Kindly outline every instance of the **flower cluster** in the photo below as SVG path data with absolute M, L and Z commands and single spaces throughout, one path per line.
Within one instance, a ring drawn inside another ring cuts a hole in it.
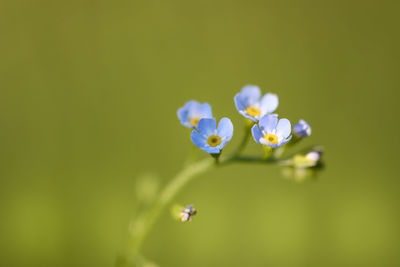
M 262 95 L 259 87 L 254 85 L 246 85 L 234 97 L 235 106 L 239 113 L 251 122 L 251 131 L 254 141 L 271 149 L 275 149 L 284 145 L 291 141 L 296 142 L 311 135 L 311 128 L 309 124 L 302 119 L 292 127 L 290 121 L 285 118 L 278 119 L 278 114 L 273 113 L 278 107 L 279 103 L 278 96 L 273 93 L 267 93 Z M 217 121 L 213 117 L 211 107 L 208 103 L 201 103 L 191 100 L 178 110 L 178 117 L 182 125 L 192 129 L 191 135 L 191 139 L 194 144 L 201 149 L 210 154 L 219 155 L 224 147 L 231 139 L 233 135 L 233 125 L 230 119 L 225 117 L 220 120 L 217 127 Z

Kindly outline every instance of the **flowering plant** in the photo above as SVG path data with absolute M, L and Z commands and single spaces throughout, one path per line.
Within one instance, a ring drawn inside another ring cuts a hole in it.
M 278 114 L 273 113 L 277 108 L 279 103 L 277 94 L 267 93 L 262 96 L 259 87 L 252 85 L 246 85 L 234 98 L 235 107 L 246 120 L 244 136 L 237 148 L 229 155 L 221 157 L 224 147 L 228 145 L 234 135 L 234 127 L 232 121 L 228 118 L 224 117 L 218 121 L 213 117 L 211 106 L 207 103 L 202 103 L 192 100 L 187 102 L 183 107 L 179 108 L 177 113 L 180 123 L 184 126 L 191 129 L 190 138 L 194 145 L 210 155 L 211 157 L 186 165 L 167 185 L 159 194 L 150 182 L 151 178 L 146 180 L 147 191 L 150 187 L 151 196 L 142 197 L 148 201 L 146 207 L 141 214 L 133 219 L 129 227 L 129 235 L 127 248 L 124 254 L 117 262 L 117 266 L 142 266 L 149 263 L 140 252 L 142 244 L 163 209 L 169 205 L 180 190 L 196 176 L 210 169 L 225 166 L 232 163 L 241 162 L 255 162 L 263 164 L 277 164 L 282 166 L 282 173 L 286 176 L 298 181 L 308 177 L 312 177 L 322 165 L 321 158 L 323 150 L 319 147 L 312 147 L 296 153 L 287 155 L 285 150 L 292 147 L 303 139 L 311 136 L 311 126 L 302 119 L 292 127 L 290 121 L 285 118 L 279 119 Z M 181 206 L 175 206 L 173 213 L 182 222 L 190 222 L 197 211 L 193 205 Z M 262 147 L 264 152 L 264 156 L 243 156 L 242 152 L 245 148 L 251 134 L 254 141 Z M 143 191 L 138 193 L 143 196 Z

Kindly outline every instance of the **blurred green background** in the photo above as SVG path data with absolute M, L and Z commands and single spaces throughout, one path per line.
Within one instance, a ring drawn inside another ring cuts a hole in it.
M 179 170 L 192 147 L 188 130 L 180 126 L 175 111 L 189 99 L 210 102 L 216 117 L 229 116 L 235 124 L 235 135 L 225 152 L 232 151 L 241 138 L 242 118 L 234 108 L 233 97 L 245 84 L 257 84 L 266 92 L 275 92 L 280 96 L 279 114 L 293 121 L 304 118 L 312 125 L 313 135 L 299 146 L 324 145 L 326 168 L 315 181 L 299 183 L 284 179 L 278 167 L 257 165 L 236 165 L 210 172 L 197 178 L 175 199 L 182 204 L 194 203 L 199 212 L 190 225 L 173 221 L 166 210 L 145 243 L 144 254 L 161 266 L 400 266 L 400 260 L 398 135 L 400 46 L 398 1 L 132 1 L 101 1 L 89 0 L 55 1 L 1 0 L 0 8 L 0 266 L 112 266 L 117 255 L 124 247 L 129 219 L 137 206 L 135 194 L 135 177 L 145 172 L 159 173 L 163 185 Z M 260 149 L 252 140 L 246 153 L 260 153 Z M 207 157 L 200 150 L 198 156 Z

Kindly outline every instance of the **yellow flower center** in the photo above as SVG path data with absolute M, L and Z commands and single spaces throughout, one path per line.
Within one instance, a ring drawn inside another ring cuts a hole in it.
M 198 123 L 199 122 L 201 118 L 199 117 L 194 117 L 190 119 L 189 122 L 193 127 L 197 127 Z
M 209 146 L 214 147 L 215 147 L 221 144 L 221 138 L 219 136 L 215 135 L 212 135 L 208 137 L 207 142 Z
M 277 144 L 278 142 L 278 137 L 276 135 L 272 134 L 268 134 L 264 136 L 264 139 L 269 143 L 273 144 Z
M 259 108 L 251 106 L 249 107 L 248 108 L 247 106 L 246 111 L 248 114 L 249 115 L 253 117 L 260 116 L 261 113 Z

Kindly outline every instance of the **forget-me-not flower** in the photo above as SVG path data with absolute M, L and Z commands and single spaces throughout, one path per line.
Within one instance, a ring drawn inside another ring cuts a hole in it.
M 309 124 L 305 121 L 301 119 L 300 121 L 293 126 L 293 132 L 295 136 L 295 137 L 299 138 L 303 138 L 307 137 L 311 135 L 311 128 Z
M 202 118 L 199 122 L 195 130 L 192 131 L 191 135 L 191 139 L 194 144 L 201 149 L 211 154 L 219 154 L 224 147 L 231 139 L 233 135 L 233 125 L 230 119 L 226 118 L 222 118 L 219 122 L 217 129 L 216 120 L 212 118 Z
M 253 137 L 256 142 L 270 147 L 275 148 L 279 147 L 289 142 L 292 137 L 291 135 L 291 126 L 290 121 L 285 118 L 278 120 L 278 116 L 272 114 L 268 114 L 263 117 L 259 120 L 259 125 L 254 125 L 252 128 L 252 133 Z
M 263 116 L 276 110 L 279 102 L 276 94 L 269 93 L 265 94 L 260 100 L 261 92 L 258 86 L 251 85 L 247 85 L 242 88 L 241 92 L 235 95 L 234 99 L 235 105 L 240 114 L 249 119 L 256 122 Z
M 212 113 L 211 106 L 207 103 L 200 103 L 196 101 L 192 100 L 187 102 L 186 102 L 184 106 L 178 109 L 177 114 L 180 121 L 183 126 L 190 128 L 196 128 L 200 119 L 205 118 L 212 118 Z

